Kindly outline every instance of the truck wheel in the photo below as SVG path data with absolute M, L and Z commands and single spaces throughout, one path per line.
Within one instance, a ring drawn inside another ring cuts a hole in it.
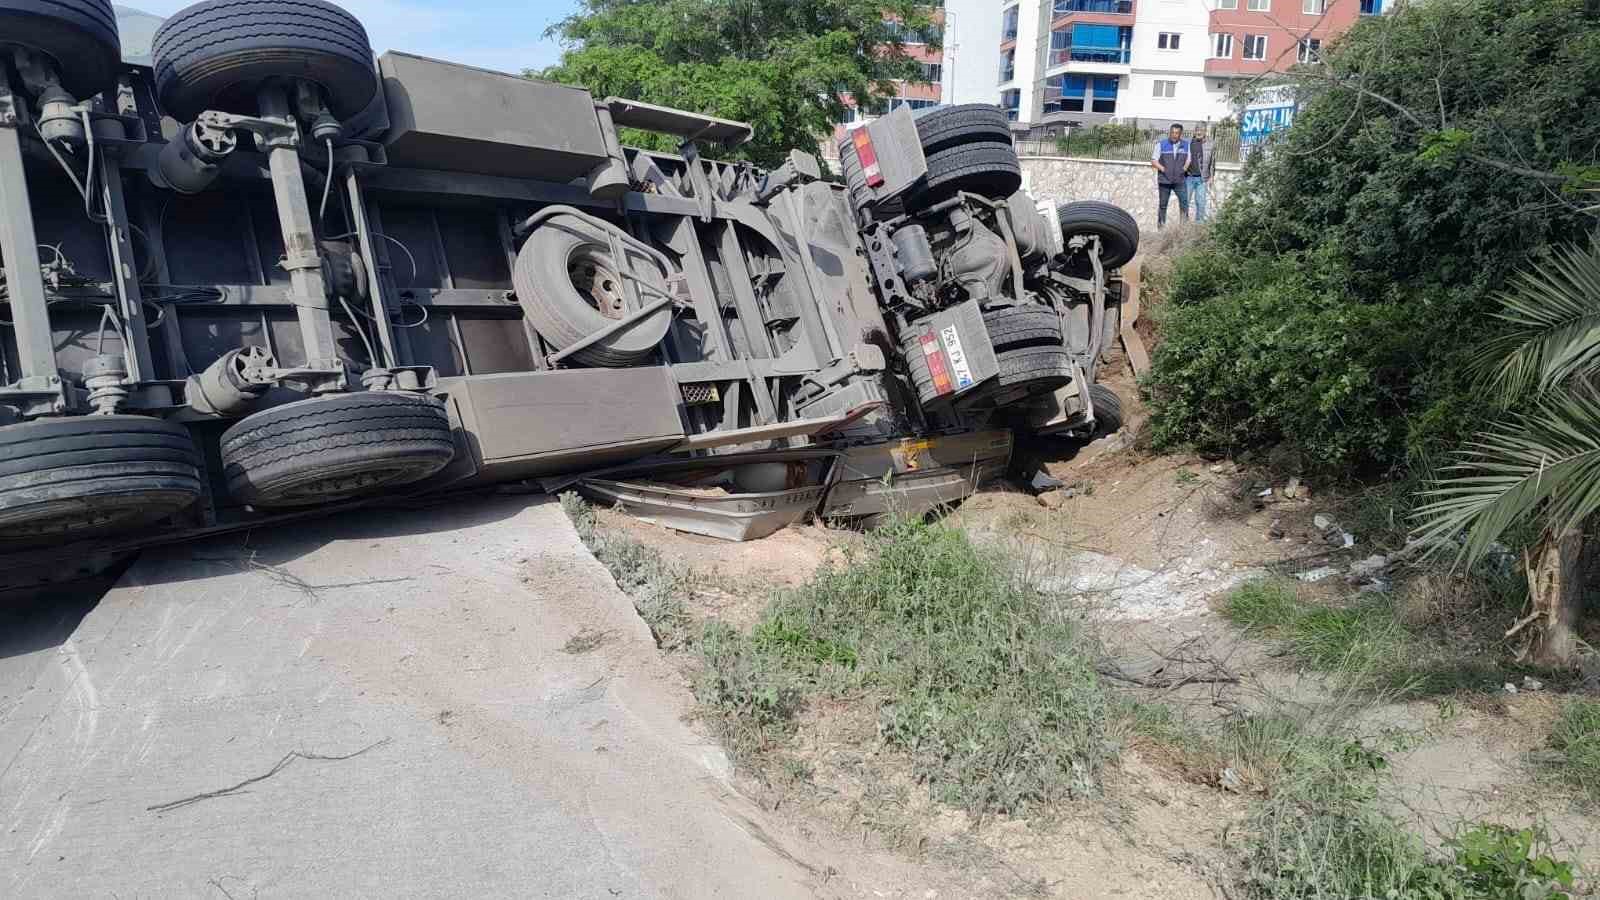
M 164 111 L 180 121 L 190 121 L 209 108 L 244 114 L 257 113 L 256 92 L 263 82 L 275 78 L 298 78 L 320 84 L 333 117 L 343 120 L 357 116 L 373 101 L 379 86 L 368 35 L 359 21 L 344 9 L 322 0 L 206 0 L 172 15 L 158 30 L 151 45 L 157 96 Z
M 450 422 L 442 401 L 428 395 L 399 392 L 359 392 L 329 395 L 276 407 L 256 414 L 231 427 L 221 438 L 221 453 L 228 490 L 234 498 L 249 505 L 269 508 L 317 505 L 420 481 L 443 468 L 453 458 L 455 449 Z
M 1063 335 L 1060 317 L 1054 309 L 1036 304 L 1028 304 L 1022 306 L 1001 308 L 984 313 L 984 319 L 992 344 L 997 352 L 1028 347 L 1044 346 L 1063 347 Z
M 43 53 L 54 60 L 64 88 L 80 100 L 85 100 L 111 87 L 121 66 L 121 51 L 116 15 L 110 0 L 0 0 L 0 43 L 15 43 Z
M 1000 371 L 998 382 L 999 390 L 994 400 L 995 406 L 1003 406 L 1034 395 L 1053 392 L 1071 382 L 1072 372 L 1070 355 L 1063 346 L 1047 347 L 1034 346 L 1006 351 L 997 354 Z
M 1093 405 L 1095 414 L 1095 432 L 1097 436 L 1113 434 L 1122 429 L 1125 423 L 1123 406 L 1120 397 L 1106 385 L 1094 384 L 1089 387 L 1089 395 Z
M 1004 111 L 992 104 L 963 104 L 947 107 L 937 107 L 917 116 L 915 120 L 921 144 L 926 155 L 952 147 L 976 143 L 993 142 L 1010 143 L 1012 139 L 1009 121 Z
M 624 286 L 607 237 L 600 230 L 580 220 L 558 215 L 534 230 L 518 254 L 512 281 L 525 314 L 543 339 L 560 351 L 626 318 Z M 587 347 L 569 358 L 581 364 L 594 367 L 626 367 L 640 362 L 656 351 L 672 324 L 672 311 L 669 305 L 627 329 Z M 643 261 L 638 254 L 628 254 L 636 263 L 635 272 L 657 291 L 666 291 L 665 278 L 654 261 Z M 647 305 L 660 297 L 646 293 L 639 300 Z
M 916 209 L 926 208 L 963 192 L 975 193 L 991 199 L 1006 199 L 1020 189 L 1022 182 L 1020 164 L 1012 143 L 990 142 L 953 146 L 927 155 L 928 172 L 923 186 L 914 193 L 908 205 Z
M 1076 235 L 1094 235 L 1100 237 L 1102 250 L 1102 266 L 1107 271 L 1121 267 L 1131 261 L 1137 253 L 1140 241 L 1139 225 L 1132 215 L 1114 204 L 1098 201 L 1078 201 L 1061 204 L 1057 210 L 1064 239 L 1068 241 Z M 1092 277 L 1092 266 L 1086 257 L 1079 256 L 1069 262 L 1069 271 L 1082 277 Z
M 187 429 L 159 419 L 119 415 L 42 419 L 0 428 L 0 542 L 45 541 L 61 542 L 131 530 L 160 521 L 189 507 L 203 494 L 200 455 Z

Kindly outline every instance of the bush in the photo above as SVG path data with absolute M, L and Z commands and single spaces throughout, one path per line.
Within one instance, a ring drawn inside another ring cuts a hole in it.
M 1218 453 L 1288 442 L 1321 470 L 1388 471 L 1411 453 L 1454 442 L 1483 419 L 1484 407 L 1469 371 L 1476 349 L 1492 329 L 1493 296 L 1513 273 L 1553 243 L 1579 239 L 1592 221 L 1568 191 L 1594 175 L 1600 131 L 1600 25 L 1584 14 L 1582 0 L 1466 0 L 1455 4 L 1409 4 L 1390 15 L 1366 18 L 1326 51 L 1324 65 L 1296 80 L 1302 106 L 1295 124 L 1264 158 L 1256 158 L 1219 216 L 1211 240 L 1177 264 L 1160 322 L 1163 339 L 1148 384 L 1156 446 L 1190 444 Z M 1405 114 L 1370 97 L 1364 84 L 1405 109 Z M 1541 177 L 1507 171 L 1507 166 L 1546 174 Z
M 1550 745 L 1556 755 L 1550 765 L 1559 778 L 1572 787 L 1591 805 L 1600 805 L 1600 699 L 1574 698 L 1565 702 L 1559 719 L 1550 737 Z

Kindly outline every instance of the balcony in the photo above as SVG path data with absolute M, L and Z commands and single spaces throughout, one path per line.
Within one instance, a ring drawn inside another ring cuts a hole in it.
M 1076 13 L 1094 13 L 1120 15 L 1133 15 L 1133 0 L 1054 0 L 1054 15 L 1058 17 Z
M 1121 47 L 1080 47 L 1051 50 L 1049 57 L 1049 66 L 1053 68 L 1071 63 L 1090 63 L 1114 65 L 1129 65 L 1131 60 L 1131 49 Z

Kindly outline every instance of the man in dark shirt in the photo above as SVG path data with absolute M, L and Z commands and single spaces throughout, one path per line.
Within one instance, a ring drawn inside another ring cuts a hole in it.
M 1202 125 L 1197 127 L 1194 135 L 1189 142 L 1189 157 L 1186 169 L 1186 185 L 1185 192 L 1194 211 L 1194 221 L 1202 223 L 1208 220 L 1207 212 L 1208 187 L 1215 173 L 1215 156 L 1206 137 L 1205 127 Z
M 1167 137 L 1158 142 L 1154 150 L 1151 165 L 1158 173 L 1158 229 L 1165 227 L 1170 197 L 1177 195 L 1181 216 L 1184 221 L 1188 221 L 1188 200 L 1185 189 L 1186 177 L 1185 173 L 1189 163 L 1189 145 L 1183 138 L 1183 127 L 1176 123 L 1171 126 Z

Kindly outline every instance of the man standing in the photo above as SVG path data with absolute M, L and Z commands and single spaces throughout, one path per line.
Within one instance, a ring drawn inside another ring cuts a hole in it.
M 1188 221 L 1188 200 L 1185 190 L 1186 171 L 1189 161 L 1189 145 L 1183 139 L 1183 127 L 1176 123 L 1171 126 L 1167 137 L 1162 139 L 1155 147 L 1151 165 L 1158 173 L 1158 229 L 1165 227 L 1170 197 L 1177 195 L 1181 218 Z
M 1206 138 L 1205 127 L 1197 126 L 1194 136 L 1189 142 L 1189 155 L 1186 171 L 1186 192 L 1190 204 L 1194 211 L 1194 221 L 1202 223 L 1207 221 L 1208 186 L 1215 174 L 1215 157 Z

